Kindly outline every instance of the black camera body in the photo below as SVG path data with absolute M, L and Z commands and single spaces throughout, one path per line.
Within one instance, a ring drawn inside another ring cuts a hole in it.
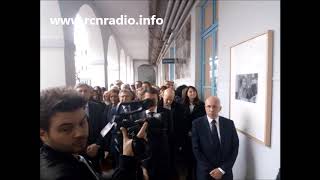
M 132 148 L 136 158 L 140 160 L 146 159 L 150 157 L 151 155 L 149 143 L 145 139 L 136 137 L 144 122 L 148 122 L 148 126 L 147 131 L 152 131 L 152 128 L 159 129 L 162 127 L 162 123 L 161 113 L 155 113 L 151 116 L 148 116 L 139 120 L 138 114 L 145 110 L 149 109 L 150 107 L 154 106 L 154 101 L 149 99 L 141 101 L 136 101 L 125 103 L 119 103 L 116 109 L 113 119 L 115 123 L 116 135 L 115 137 L 117 142 L 117 148 L 120 154 L 122 153 L 122 149 L 123 137 L 119 127 L 123 127 L 127 129 L 129 138 L 133 139 Z

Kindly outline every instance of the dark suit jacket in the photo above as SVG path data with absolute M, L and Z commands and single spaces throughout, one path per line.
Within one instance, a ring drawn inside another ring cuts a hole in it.
M 221 156 L 217 157 L 218 155 L 213 153 L 217 147 L 213 147 L 213 141 L 209 124 L 208 120 L 206 115 L 195 120 L 192 124 L 192 140 L 193 152 L 196 158 L 197 162 L 197 180 L 212 180 L 212 178 L 208 173 L 215 168 L 219 167 L 226 172 L 225 173 L 222 178 L 225 180 L 233 180 L 232 168 L 237 157 L 239 144 L 239 140 L 233 121 L 230 120 L 219 115 L 219 125 L 221 145 Z
M 119 123 L 117 127 L 113 126 L 112 128 L 104 138 L 104 150 L 110 152 L 113 162 L 113 167 L 118 169 L 119 165 L 120 152 L 121 150 L 122 144 L 116 143 L 117 142 L 122 142 L 117 138 L 122 138 L 122 135 L 117 134 L 121 131 L 119 129 L 121 125 L 121 123 Z M 110 104 L 106 106 L 104 113 L 104 123 L 103 127 L 113 120 L 114 115 L 117 115 L 117 113 L 124 113 L 123 106 L 119 106 L 117 105 L 113 106 Z M 138 118 L 138 114 L 135 114 L 131 115 L 132 120 L 137 120 Z M 135 110 L 139 107 L 134 106 L 130 106 L 131 111 Z M 118 110 L 119 112 L 116 111 Z M 123 119 L 118 119 L 121 120 Z
M 152 154 L 150 159 L 143 161 L 143 166 L 148 170 L 150 180 L 169 180 L 169 173 L 170 169 L 169 168 L 170 163 L 169 148 L 170 150 L 168 135 L 170 131 L 169 120 L 169 115 L 170 111 L 164 108 L 157 106 L 157 113 L 161 113 L 161 126 L 159 123 L 149 124 L 147 131 L 148 144 L 150 145 L 151 154 Z M 140 114 L 140 118 L 145 117 L 145 110 Z
M 193 155 L 192 148 L 191 138 L 192 122 L 196 119 L 205 115 L 206 114 L 205 109 L 205 105 L 201 100 L 198 105 L 197 103 L 194 107 L 193 111 L 191 113 L 190 110 L 189 105 L 184 104 L 185 110 L 185 115 L 186 119 L 185 120 L 185 124 L 188 136 L 188 137 L 186 140 L 186 146 L 185 150 L 186 150 L 185 154 L 187 154 L 185 160 L 187 161 L 187 165 L 190 166 L 195 166 L 195 159 Z
M 171 105 L 171 110 L 169 110 L 169 130 L 170 128 L 169 136 L 170 152 L 171 162 L 171 166 L 175 167 L 180 166 L 185 166 L 188 161 L 187 161 L 189 154 L 186 153 L 191 146 L 187 146 L 187 141 L 189 137 L 188 134 L 189 128 L 188 130 L 188 125 L 186 119 L 186 111 L 185 106 L 181 104 L 174 101 Z M 162 99 L 159 103 L 159 107 L 163 107 L 163 101 Z
M 82 154 L 83 156 L 91 161 L 95 170 L 99 172 L 101 171 L 99 163 L 100 160 L 103 159 L 104 155 L 103 146 L 104 148 L 104 141 L 100 133 L 103 127 L 103 108 L 101 105 L 91 101 L 89 101 L 88 104 L 88 114 L 89 112 L 88 123 L 89 133 L 87 145 L 95 144 L 100 145 L 100 147 L 98 151 L 97 156 L 93 157 L 94 158 L 90 157 L 85 153 Z
M 184 105 L 186 110 L 186 114 L 188 123 L 188 127 L 189 131 L 191 131 L 192 123 L 194 120 L 205 115 L 206 114 L 205 110 L 205 106 L 204 102 L 200 101 L 199 104 L 195 105 L 193 110 L 191 113 L 190 110 L 189 105 Z
M 89 133 L 88 141 L 88 145 L 95 143 L 97 144 L 101 144 L 100 137 L 101 139 L 100 131 L 102 130 L 104 122 L 103 117 L 103 112 L 104 110 L 102 106 L 101 105 L 94 102 L 89 101 L 88 104 L 89 115 L 88 119 Z

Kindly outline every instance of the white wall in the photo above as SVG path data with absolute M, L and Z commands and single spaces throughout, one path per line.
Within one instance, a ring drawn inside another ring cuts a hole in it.
M 65 76 L 64 71 L 65 71 L 64 56 L 63 48 L 41 48 L 40 69 L 40 88 L 43 89 L 50 87 L 59 86 L 65 86 L 66 84 Z M 61 72 L 59 73 L 56 72 Z
M 40 50 L 41 57 L 40 58 L 40 88 L 42 89 L 50 87 L 58 86 L 62 86 L 66 85 L 65 68 L 64 47 L 64 43 L 63 30 L 61 25 L 51 25 L 49 18 L 54 17 L 61 17 L 59 6 L 57 1 L 41 1 L 41 5 L 40 9 L 41 17 L 40 37 L 41 41 Z
M 217 93 L 221 100 L 223 106 L 221 115 L 229 117 L 229 94 L 230 72 L 230 47 L 238 43 L 265 32 L 268 30 L 274 30 L 273 72 L 272 113 L 271 148 L 267 147 L 252 140 L 238 132 L 240 142 L 238 158 L 233 168 L 234 174 L 234 179 L 275 179 L 280 165 L 280 81 L 279 77 L 280 73 L 280 1 L 219 1 L 218 8 L 218 56 L 219 60 L 218 69 L 218 91 Z

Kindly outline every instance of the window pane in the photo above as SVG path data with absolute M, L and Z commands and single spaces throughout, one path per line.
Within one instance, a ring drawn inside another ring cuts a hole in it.
M 212 69 L 213 64 L 212 53 L 212 36 L 210 36 L 206 39 L 205 40 L 205 51 L 204 55 L 205 67 L 205 86 L 211 86 L 212 76 Z
M 165 80 L 169 80 L 169 64 L 166 64 L 164 65 L 165 69 Z
M 212 7 L 213 3 L 212 5 L 213 1 L 211 0 L 209 0 L 206 4 L 204 8 L 204 29 L 206 29 L 210 27 L 212 25 L 213 21 L 213 9 Z
M 217 84 L 218 80 L 217 82 L 218 74 L 218 60 L 216 47 L 217 45 L 217 32 L 214 32 L 213 40 L 214 42 L 214 46 L 215 46 L 213 51 L 212 62 L 213 66 L 212 67 L 213 75 L 212 75 L 213 77 L 212 82 L 213 84 L 212 83 L 213 92 L 212 90 L 213 94 L 211 95 L 217 95 Z
M 211 96 L 211 90 L 212 92 L 211 88 L 205 88 L 204 95 L 204 102 L 206 99 L 207 98 L 210 96 Z

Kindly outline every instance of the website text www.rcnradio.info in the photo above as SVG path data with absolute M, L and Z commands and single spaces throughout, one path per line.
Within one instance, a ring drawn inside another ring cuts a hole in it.
M 136 22 L 136 19 L 131 17 L 129 19 L 127 15 L 120 15 L 120 17 L 116 18 L 50 18 L 50 23 L 54 25 L 73 25 L 79 21 L 87 25 L 157 25 L 162 25 L 163 23 L 163 19 L 161 18 L 156 18 L 156 15 L 152 15 L 151 17 L 143 17 L 141 14 Z

